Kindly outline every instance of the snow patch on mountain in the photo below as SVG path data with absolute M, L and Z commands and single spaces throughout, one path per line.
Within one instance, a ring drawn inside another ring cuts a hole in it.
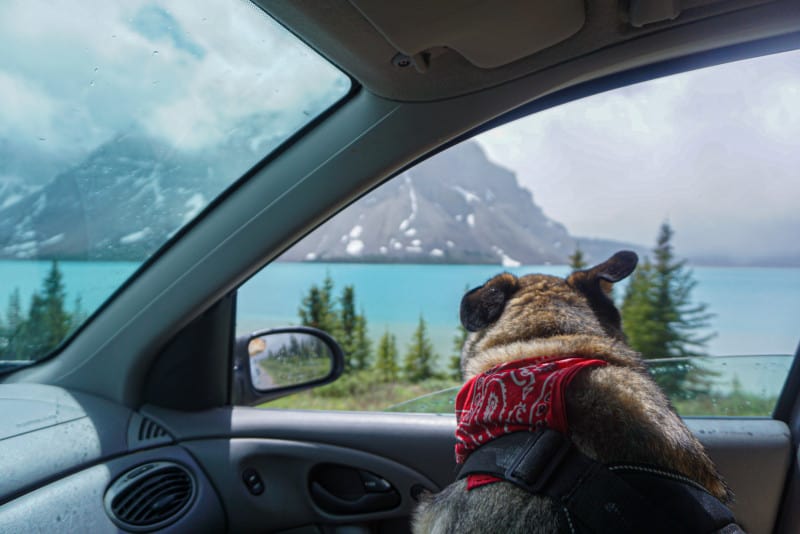
M 3 253 L 21 259 L 29 258 L 34 256 L 38 249 L 37 241 L 29 241 L 7 246 L 3 248 Z
M 13 194 L 6 197 L 5 198 L 2 204 L 0 204 L 0 209 L 8 207 L 20 201 L 25 196 L 21 194 Z
M 33 211 L 31 215 L 33 217 L 40 215 L 44 211 L 47 206 L 47 194 L 45 193 L 39 196 L 36 200 L 33 205 Z
M 401 232 L 404 232 L 408 230 L 412 222 L 416 219 L 418 208 L 417 197 L 410 177 L 406 174 L 404 177 L 404 182 L 408 189 L 409 199 L 411 211 L 409 215 L 403 220 L 401 222 L 398 227 Z
M 364 248 L 364 243 L 360 240 L 356 239 L 351 241 L 347 244 L 346 251 L 349 255 L 353 256 L 357 256 L 361 254 Z
M 467 203 L 473 203 L 480 202 L 480 197 L 476 194 L 474 192 L 470 191 L 458 186 L 451 186 L 451 189 L 461 194 Z
M 60 233 L 55 235 L 40 242 L 39 245 L 43 247 L 50 246 L 57 244 L 63 241 L 65 237 L 65 233 Z
M 126 235 L 120 238 L 119 241 L 120 244 L 130 244 L 135 243 L 142 240 L 148 236 L 150 232 L 150 228 L 145 228 L 143 229 Z

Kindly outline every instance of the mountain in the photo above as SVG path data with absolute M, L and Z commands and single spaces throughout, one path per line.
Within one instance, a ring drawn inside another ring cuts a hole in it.
M 445 151 L 416 166 L 375 190 L 330 220 L 283 255 L 282 261 L 347 261 L 502 264 L 509 267 L 524 264 L 564 264 L 579 243 L 588 262 L 601 261 L 623 247 L 645 253 L 642 247 L 613 241 L 572 237 L 563 225 L 548 218 L 534 201 L 532 193 L 518 184 L 514 173 L 490 161 L 476 142 L 466 142 Z
M 77 164 L 58 174 L 44 186 L 24 189 L 17 179 L 0 180 L 0 258 L 45 258 L 141 261 L 152 253 L 183 225 L 194 217 L 220 192 L 279 142 L 277 137 L 263 135 L 263 123 L 273 118 L 267 115 L 249 117 L 229 132 L 225 144 L 209 154 L 201 151 L 182 151 L 135 128 L 104 143 Z
M 210 153 L 181 151 L 136 129 L 108 141 L 70 168 L 60 173 L 43 186 L 26 188 L 18 179 L 0 180 L 0 258 L 50 258 L 110 260 L 140 260 L 147 257 L 249 166 L 278 143 L 280 139 L 261 133 L 277 117 L 257 116 L 247 118 L 229 132 L 224 146 Z M 372 261 L 376 262 L 522 264 L 566 263 L 579 242 L 588 262 L 598 261 L 623 248 L 641 249 L 628 244 L 571 236 L 563 225 L 548 218 L 536 204 L 530 191 L 519 186 L 514 173 L 489 161 L 477 142 L 466 142 L 427 160 L 359 200 L 282 256 L 284 261 Z

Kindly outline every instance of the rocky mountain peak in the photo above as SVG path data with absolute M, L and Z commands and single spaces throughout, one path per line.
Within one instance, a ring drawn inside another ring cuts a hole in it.
M 0 258 L 37 258 L 139 260 L 146 258 L 221 191 L 242 161 L 255 161 L 277 141 L 270 137 L 258 136 L 253 119 L 232 132 L 222 158 L 179 151 L 140 131 L 131 131 L 106 142 L 42 186 L 27 189 L 16 180 L 0 181 Z M 535 203 L 532 193 L 518 184 L 515 173 L 490 161 L 477 142 L 466 142 L 425 160 L 356 202 L 284 254 L 284 261 L 335 261 L 430 263 L 481 263 L 514 266 L 521 264 L 565 263 L 578 244 L 563 225 L 548 218 Z M 588 261 L 603 259 L 625 245 L 583 238 L 579 241 Z

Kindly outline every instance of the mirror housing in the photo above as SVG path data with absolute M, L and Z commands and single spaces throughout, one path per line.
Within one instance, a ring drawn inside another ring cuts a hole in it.
M 272 400 L 297 392 L 333 382 L 341 375 L 344 369 L 344 354 L 338 343 L 326 332 L 310 327 L 300 326 L 259 331 L 235 339 L 231 380 L 231 404 L 251 405 Z

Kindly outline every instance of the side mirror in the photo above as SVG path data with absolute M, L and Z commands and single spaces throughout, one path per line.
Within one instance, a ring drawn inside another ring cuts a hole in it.
M 237 338 L 234 353 L 234 360 L 232 392 L 234 404 L 252 404 L 269 401 L 292 393 L 332 382 L 340 376 L 344 369 L 344 356 L 341 348 L 331 336 L 320 330 L 308 327 L 292 327 L 260 331 Z

